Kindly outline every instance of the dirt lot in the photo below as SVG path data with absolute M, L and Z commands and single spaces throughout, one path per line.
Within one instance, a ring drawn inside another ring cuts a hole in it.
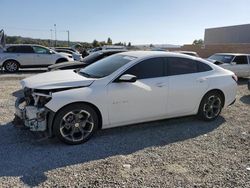
M 222 115 L 216 121 L 207 123 L 198 120 L 194 117 L 188 117 L 143 124 L 100 131 L 95 137 L 85 144 L 76 146 L 67 146 L 54 139 L 43 138 L 37 134 L 15 128 L 11 123 L 14 111 L 14 98 L 10 94 L 20 87 L 18 81 L 25 74 L 16 76 L 0 75 L 0 175 L 0 187 L 6 187 L 61 186 L 98 187 L 250 187 L 250 93 L 247 89 L 246 80 L 240 81 L 236 104 L 223 111 Z

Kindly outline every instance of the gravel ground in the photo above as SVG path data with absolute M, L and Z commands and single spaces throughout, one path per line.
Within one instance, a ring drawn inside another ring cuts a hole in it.
M 83 145 L 71 146 L 65 145 L 54 139 L 46 139 L 37 134 L 16 128 L 10 123 L 13 117 L 14 109 L 14 98 L 10 94 L 20 88 L 18 81 L 22 76 L 11 77 L 4 75 L 0 75 L 0 151 L 0 187 L 31 187 L 35 186 L 42 187 L 113 187 L 250 187 L 250 93 L 247 89 L 246 80 L 240 81 L 236 104 L 224 109 L 221 116 L 215 122 L 202 122 L 193 117 L 188 117 L 161 121 L 99 131 L 95 137 Z

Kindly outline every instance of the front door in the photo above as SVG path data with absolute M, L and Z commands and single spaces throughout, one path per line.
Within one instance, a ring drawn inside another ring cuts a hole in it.
M 250 76 L 250 63 L 249 65 L 247 56 L 243 55 L 241 56 L 236 56 L 230 64 L 223 64 L 222 67 L 226 69 L 230 70 L 235 73 L 238 77 L 246 77 Z
M 168 77 L 164 77 L 164 60 L 160 58 L 154 58 L 145 60 L 135 65 L 124 73 L 121 75 L 128 74 L 137 76 L 137 81 L 133 83 L 123 82 L 117 82 L 115 81 L 109 84 L 107 88 L 108 98 L 108 103 L 109 119 L 112 126 L 117 126 L 131 123 L 157 119 L 166 115 L 166 108 L 168 84 Z
M 35 53 L 34 60 L 35 58 L 34 65 L 41 66 L 47 66 L 52 64 L 56 62 L 54 62 L 53 54 L 51 54 L 49 50 L 46 48 L 45 48 L 38 46 L 33 46 L 33 48 Z

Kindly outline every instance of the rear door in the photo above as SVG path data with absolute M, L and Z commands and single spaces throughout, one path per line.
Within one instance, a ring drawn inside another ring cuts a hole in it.
M 167 106 L 168 108 L 168 115 L 172 117 L 180 116 L 185 115 L 191 115 L 200 103 L 201 99 L 205 92 L 208 86 L 208 81 L 204 72 L 199 72 L 200 67 L 199 62 L 194 60 L 183 58 L 174 57 L 166 58 L 167 64 L 167 71 L 169 78 L 169 90 Z M 203 63 L 201 65 L 207 66 L 207 70 L 213 70 L 207 65 Z
M 32 66 L 34 63 L 34 52 L 31 46 L 27 46 L 26 45 L 22 46 L 16 46 L 14 47 L 14 51 L 12 52 L 15 57 L 15 59 L 19 62 L 21 66 Z

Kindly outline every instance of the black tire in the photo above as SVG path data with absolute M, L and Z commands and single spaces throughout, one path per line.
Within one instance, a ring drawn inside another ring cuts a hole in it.
M 9 60 L 4 63 L 4 68 L 6 72 L 10 73 L 14 73 L 18 71 L 19 69 L 19 63 L 17 61 L 13 60 Z
M 53 126 L 53 132 L 58 139 L 67 144 L 74 145 L 83 143 L 89 140 L 97 130 L 98 128 L 98 116 L 94 109 L 89 106 L 90 105 L 76 103 L 75 104 L 69 105 L 63 108 L 57 113 Z
M 56 65 L 58 63 L 68 62 L 68 60 L 66 59 L 59 59 L 56 61 Z
M 223 106 L 224 100 L 223 102 L 223 97 L 219 92 L 215 91 L 210 91 L 212 92 L 207 93 L 203 98 L 200 104 L 198 113 L 198 117 L 203 120 L 206 121 L 211 121 L 215 119 L 220 115 Z

